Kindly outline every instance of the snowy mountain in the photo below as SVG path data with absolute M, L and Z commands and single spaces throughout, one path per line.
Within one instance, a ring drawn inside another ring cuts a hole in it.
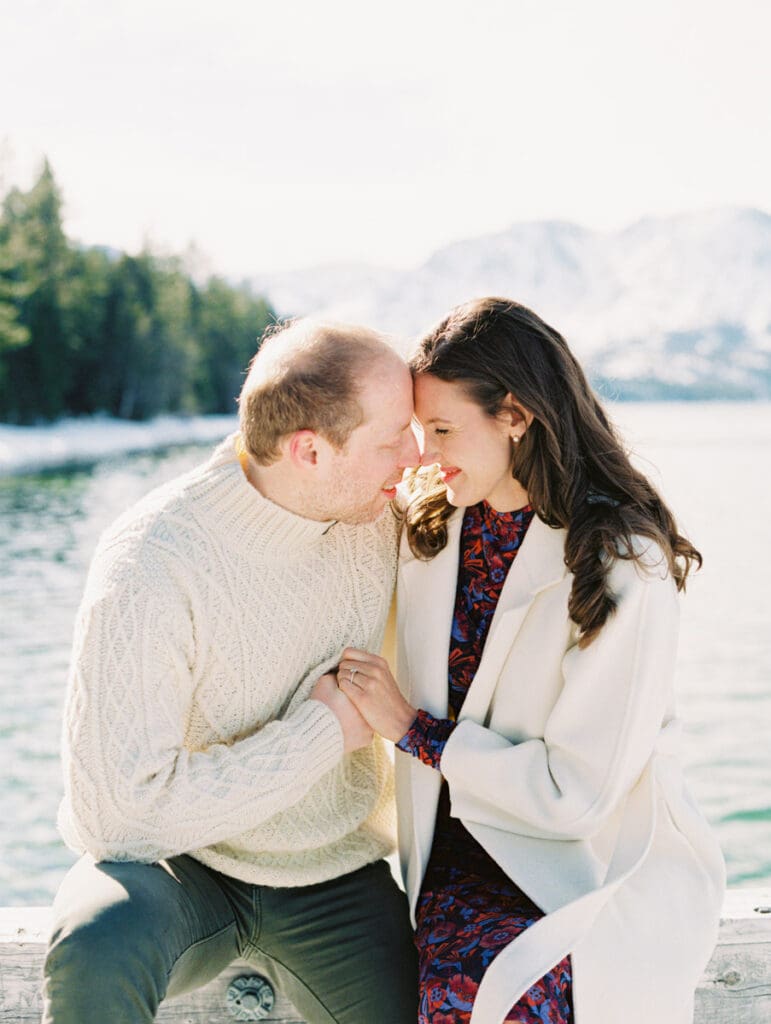
M 758 210 L 729 208 L 665 218 L 648 218 L 616 233 L 594 232 L 570 223 L 550 221 L 518 224 L 501 233 L 458 242 L 436 252 L 420 268 L 408 272 L 363 266 L 327 267 L 255 278 L 252 282 L 284 314 L 317 314 L 367 323 L 394 335 L 403 351 L 452 306 L 473 297 L 489 294 L 505 295 L 530 306 L 565 336 L 605 396 L 637 398 L 771 398 L 771 216 Z

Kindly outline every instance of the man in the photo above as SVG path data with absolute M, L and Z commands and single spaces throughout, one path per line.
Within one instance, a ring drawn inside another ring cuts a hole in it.
M 255 358 L 240 397 L 240 434 L 226 440 L 207 463 L 156 491 L 122 516 L 99 542 L 76 626 L 64 742 L 65 792 L 59 823 L 67 843 L 85 854 L 61 884 L 46 967 L 44 1022 L 134 1024 L 152 1020 L 162 999 L 207 983 L 237 956 L 247 957 L 285 992 L 310 1023 L 413 1024 L 416 1012 L 416 968 L 406 904 L 383 859 L 392 846 L 391 774 L 387 753 L 336 683 L 335 668 L 346 645 L 377 650 L 382 640 L 395 576 L 397 527 L 388 505 L 406 466 L 417 464 L 410 372 L 380 336 L 362 328 L 298 321 L 268 337 Z

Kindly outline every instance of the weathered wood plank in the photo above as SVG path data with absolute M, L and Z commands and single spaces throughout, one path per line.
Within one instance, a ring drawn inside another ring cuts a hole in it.
M 697 991 L 695 1024 L 769 1024 L 771 1020 L 771 890 L 731 889 L 726 895 L 718 945 Z M 41 1009 L 40 978 L 50 917 L 49 908 L 0 908 L 0 1024 L 22 1024 L 39 1021 Z M 239 1018 L 227 1006 L 228 987 L 234 978 L 254 975 L 254 969 L 246 962 L 236 962 L 205 988 L 163 1003 L 156 1020 L 168 1024 L 226 1024 Z M 271 1024 L 303 1024 L 302 1019 L 284 996 L 276 993 L 275 1005 L 268 1015 L 261 1018 Z
M 718 944 L 697 990 L 695 1019 L 698 1024 L 769 1024 L 771 1020 L 771 890 L 731 889 L 726 894 Z

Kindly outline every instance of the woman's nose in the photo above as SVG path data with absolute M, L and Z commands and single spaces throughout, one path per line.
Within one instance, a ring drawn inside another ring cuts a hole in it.
M 420 459 L 420 465 L 425 467 L 440 463 L 440 455 L 438 451 L 432 448 L 426 447 L 421 454 Z

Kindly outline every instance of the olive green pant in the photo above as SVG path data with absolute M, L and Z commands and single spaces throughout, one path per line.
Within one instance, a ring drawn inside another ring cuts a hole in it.
M 304 887 L 278 888 L 249 884 L 211 870 L 190 857 L 180 856 L 155 864 L 96 862 L 84 856 L 65 877 L 54 905 L 54 926 L 45 965 L 43 1024 L 142 1024 L 153 1020 L 161 1000 L 207 984 L 236 958 L 246 959 L 288 997 L 310 1024 L 414 1024 L 417 1016 L 417 964 L 405 896 L 394 881 L 384 860 L 327 882 Z

